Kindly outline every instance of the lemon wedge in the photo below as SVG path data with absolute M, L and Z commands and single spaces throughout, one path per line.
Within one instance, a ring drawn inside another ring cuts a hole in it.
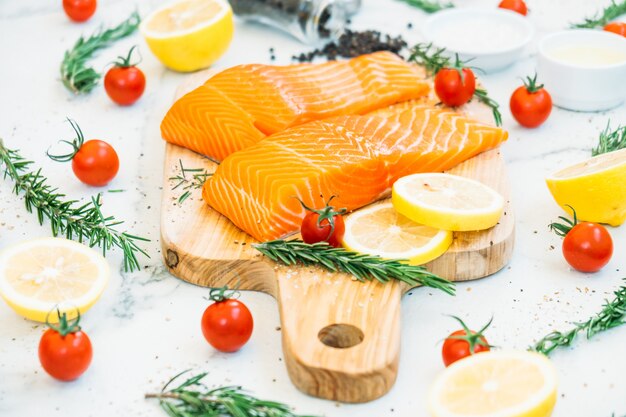
M 393 204 L 397 211 L 412 220 L 416 222 L 440 229 L 455 231 L 473 231 L 487 229 L 496 225 L 502 214 L 504 206 L 504 199 L 499 193 L 480 182 L 463 177 L 449 174 L 437 173 L 427 173 L 410 175 L 397 180 L 393 186 L 392 199 Z
M 437 229 L 416 223 L 396 212 L 391 202 L 375 204 L 355 212 L 346 217 L 343 244 L 346 249 L 355 252 L 379 256 L 386 259 L 401 259 L 408 260 L 410 264 L 419 265 L 426 263 L 440 256 L 449 248 L 453 238 L 452 232 Z
M 189 72 L 209 67 L 226 52 L 232 40 L 234 28 L 232 9 L 226 0 L 181 0 L 169 4 L 155 11 L 142 22 L 140 29 L 149 47 L 154 54 L 165 66 L 176 71 Z
M 557 396 L 557 379 L 554 367 L 547 357 L 537 353 L 521 351 L 490 351 L 473 355 L 452 364 L 436 379 L 429 394 L 429 408 L 433 417 L 547 417 L 551 415 Z
M 547 185 L 556 202 L 570 213 L 571 211 L 564 206 L 569 205 L 575 209 L 579 219 L 590 222 L 605 223 L 615 226 L 622 224 L 626 219 L 626 149 L 624 149 L 592 157 L 585 161 L 567 167 L 546 178 Z
M 104 257 L 97 252 L 82 244 L 62 238 L 42 238 L 30 240 L 4 248 L 0 254 L 0 296 L 20 315 L 30 320 L 45 322 L 48 314 L 57 306 L 61 312 L 66 312 L 69 318 L 76 317 L 76 308 L 82 314 L 96 302 L 106 287 L 110 274 L 109 266 Z M 49 321 L 55 323 L 58 319 L 57 314 L 49 314 Z

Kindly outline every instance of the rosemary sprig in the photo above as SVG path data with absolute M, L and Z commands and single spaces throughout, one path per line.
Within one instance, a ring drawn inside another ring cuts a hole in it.
M 233 386 L 221 387 L 214 389 L 209 389 L 200 382 L 206 377 L 207 373 L 201 373 L 186 380 L 178 386 L 168 390 L 168 386 L 188 370 L 175 376 L 165 385 L 160 393 L 153 393 L 145 394 L 145 398 L 151 398 L 158 399 L 160 405 L 167 414 L 172 417 L 305 417 L 294 414 L 289 406 L 278 402 L 257 399 L 243 391 L 241 387 Z
M 615 130 L 610 130 L 610 120 L 604 131 L 600 133 L 598 145 L 592 149 L 592 156 L 595 156 L 606 153 L 626 148 L 626 126 L 620 126 Z
M 618 290 L 614 292 L 615 298 L 610 301 L 606 301 L 601 311 L 586 321 L 579 323 L 575 323 L 573 328 L 565 332 L 555 331 L 550 333 L 536 343 L 531 349 L 532 350 L 548 355 L 554 350 L 559 347 L 570 346 L 574 340 L 577 334 L 584 331 L 588 340 L 598 333 L 620 326 L 626 323 L 626 285 L 622 285 Z
M 455 7 L 451 2 L 445 3 L 441 3 L 435 0 L 402 0 L 411 6 L 418 8 L 427 13 L 433 13 L 442 10 Z
M 386 260 L 379 257 L 348 251 L 342 248 L 335 248 L 324 242 L 309 244 L 299 240 L 275 240 L 254 245 L 255 249 L 274 261 L 289 265 L 301 264 L 306 265 L 317 265 L 334 272 L 343 272 L 351 274 L 360 281 L 368 280 L 373 278 L 383 283 L 396 280 L 412 285 L 420 284 L 441 290 L 454 296 L 455 288 L 453 283 L 428 271 L 424 267 L 411 265 L 404 263 L 399 260 Z
M 17 150 L 6 148 L 0 138 L 0 166 L 4 166 L 4 178 L 10 178 L 15 183 L 13 191 L 16 195 L 23 194 L 26 208 L 28 212 L 36 212 L 39 223 L 43 224 L 45 218 L 49 219 L 53 236 L 63 235 L 69 239 L 76 238 L 80 243 L 85 243 L 91 247 L 99 246 L 104 256 L 114 245 L 122 249 L 124 256 L 124 268 L 128 271 L 138 270 L 140 266 L 136 256 L 138 252 L 148 257 L 150 256 L 137 245 L 137 241 L 150 241 L 147 239 L 116 230 L 116 226 L 123 224 L 112 216 L 105 217 L 100 209 L 102 205 L 101 194 L 91 198 L 90 202 L 79 206 L 77 200 L 64 200 L 65 195 L 47 183 L 48 179 L 42 175 L 41 168 L 35 171 L 31 170 L 32 161 L 25 160 Z
M 184 192 L 179 196 L 178 200 L 179 204 L 183 203 L 187 198 L 191 196 L 191 190 L 202 188 L 208 177 L 212 176 L 213 174 L 208 172 L 204 169 L 200 168 L 185 168 L 181 160 L 179 158 L 179 167 L 180 173 L 173 177 L 170 177 L 169 180 L 174 181 L 178 181 L 172 188 L 173 191 L 181 187 Z M 186 175 L 190 173 L 190 177 Z
M 591 18 L 585 18 L 583 22 L 577 23 L 571 25 L 572 28 L 591 28 L 602 27 L 611 21 L 624 14 L 626 14 L 626 0 L 624 0 L 620 3 L 616 3 L 615 0 L 612 0 L 610 5 L 606 7 L 603 11 L 597 14 Z
M 434 47 L 432 43 L 429 44 L 421 43 L 414 46 L 411 51 L 411 54 L 408 60 L 410 62 L 414 62 L 425 67 L 428 76 L 435 76 L 442 68 L 449 67 L 454 67 L 451 58 L 445 54 L 446 49 Z M 502 116 L 499 110 L 499 105 L 494 99 L 490 98 L 486 89 L 477 87 L 475 91 L 474 96 L 477 100 L 491 108 L 496 126 L 502 126 Z
M 101 28 L 85 39 L 82 35 L 77 41 L 72 48 L 66 51 L 60 69 L 61 79 L 66 88 L 76 94 L 87 93 L 91 91 L 97 84 L 101 76 L 94 68 L 86 65 L 87 61 L 93 56 L 95 52 L 106 47 L 115 41 L 130 35 L 139 27 L 140 19 L 138 12 L 133 12 L 128 19 L 123 22 L 116 27 L 104 30 Z

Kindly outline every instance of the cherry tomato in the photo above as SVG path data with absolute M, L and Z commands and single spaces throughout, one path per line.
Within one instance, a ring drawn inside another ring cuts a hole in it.
M 83 22 L 87 20 L 95 13 L 97 5 L 97 0 L 63 0 L 63 7 L 66 14 L 70 19 L 76 22 Z
M 492 319 L 478 332 L 470 330 L 459 317 L 451 316 L 460 323 L 463 328 L 452 333 L 445 339 L 442 349 L 442 358 L 446 367 L 455 362 L 476 353 L 490 351 L 490 346 L 482 333 L 490 326 Z
M 607 31 L 615 33 L 622 36 L 626 37 L 626 23 L 620 22 L 612 22 L 603 27 L 606 32 Z
M 62 141 L 73 146 L 73 152 L 63 155 L 52 155 L 48 152 L 48 156 L 55 161 L 62 162 L 72 161 L 72 169 L 77 178 L 84 183 L 93 186 L 103 186 L 110 182 L 117 174 L 119 167 L 119 159 L 117 154 L 113 147 L 104 141 L 98 140 L 90 140 L 84 143 L 84 136 L 79 126 L 73 121 L 68 119 L 77 136 L 72 142 L 66 141 Z
M 68 381 L 75 380 L 85 372 L 90 365 L 93 355 L 91 342 L 86 333 L 82 332 L 78 325 L 80 318 L 80 314 L 75 321 L 68 323 L 67 318 L 65 313 L 59 315 L 59 322 L 58 326 L 53 326 L 48 323 L 49 328 L 42 336 L 39 344 L 38 353 L 41 365 L 48 374 L 57 379 L 63 381 Z
M 253 318 L 248 308 L 240 301 L 230 298 L 233 292 L 229 292 L 225 286 L 224 288 L 216 289 L 211 290 L 210 298 L 215 302 L 207 307 L 203 314 L 201 322 L 201 328 L 204 336 L 208 343 L 216 349 L 223 352 L 235 352 L 245 345 L 250 338 L 253 330 Z
M 524 1 L 522 0 L 502 0 L 498 7 L 511 10 L 526 16 L 528 11 L 527 7 Z
M 575 225 L 566 235 L 563 241 L 562 248 L 563 254 L 567 262 L 575 269 L 582 272 L 596 272 L 603 268 L 611 259 L 613 251 L 613 244 L 611 236 L 605 227 L 596 223 L 582 222 Z
M 550 114 L 552 109 L 552 100 L 550 95 L 543 87 L 543 85 L 537 85 L 537 74 L 533 78 L 529 77 L 524 81 L 524 85 L 516 89 L 512 95 L 510 101 L 510 108 L 513 116 L 517 121 L 521 125 L 528 128 L 534 128 L 539 126 L 546 121 Z
M 304 242 L 310 244 L 321 242 L 326 242 L 330 245 L 337 248 L 341 247 L 344 234 L 345 234 L 345 224 L 343 219 L 343 215 L 346 211 L 346 209 L 337 210 L 333 207 L 329 205 L 334 196 L 328 200 L 324 209 L 318 210 L 312 209 L 301 203 L 307 212 L 301 224 L 301 235 Z
M 457 57 L 457 68 L 443 68 L 435 75 L 435 91 L 441 102 L 450 107 L 457 107 L 469 102 L 474 94 L 476 87 L 476 81 L 475 76 L 472 70 L 468 68 L 461 68 Z M 461 78 L 461 72 L 463 75 Z
M 116 103 L 123 106 L 130 105 L 137 101 L 142 95 L 145 89 L 146 80 L 143 72 L 133 64 L 130 63 L 131 55 L 135 47 L 132 47 L 127 57 L 118 57 L 118 61 L 114 65 L 106 74 L 104 80 L 104 85 L 107 95 Z

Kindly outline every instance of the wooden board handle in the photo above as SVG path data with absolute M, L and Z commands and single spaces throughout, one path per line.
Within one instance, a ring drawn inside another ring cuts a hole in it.
M 300 390 L 310 395 L 336 401 L 355 403 L 370 401 L 386 394 L 396 380 L 400 346 L 400 311 L 401 285 L 394 282 L 382 284 L 375 281 L 362 283 L 345 274 L 330 273 L 317 268 L 285 268 L 277 270 L 277 296 L 282 323 L 283 349 L 286 363 L 291 380 Z

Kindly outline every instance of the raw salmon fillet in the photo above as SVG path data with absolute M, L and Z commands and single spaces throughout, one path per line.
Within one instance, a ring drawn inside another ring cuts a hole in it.
M 251 146 L 270 135 L 307 122 L 336 116 L 364 114 L 397 103 L 421 97 L 427 94 L 430 88 L 420 68 L 407 62 L 391 52 L 379 52 L 343 61 L 330 62 L 319 64 L 302 64 L 286 66 L 272 66 L 256 64 L 242 65 L 228 69 L 212 77 L 201 86 L 176 101 L 164 118 L 161 125 L 162 137 L 167 141 L 187 148 L 220 161 L 234 152 Z
M 354 210 L 388 195 L 394 182 L 402 176 L 422 172 L 435 172 L 449 169 L 471 157 L 499 145 L 508 136 L 505 130 L 474 121 L 452 111 L 436 108 L 425 104 L 395 111 L 385 110 L 384 115 L 344 116 L 307 123 L 270 136 L 253 146 L 232 154 L 221 163 L 213 176 L 206 181 L 203 190 L 203 198 L 213 208 L 227 217 L 236 225 L 260 241 L 265 241 L 282 237 L 298 230 L 305 213 L 298 199 L 310 207 L 323 207 L 326 200 L 334 194 L 333 206 Z

